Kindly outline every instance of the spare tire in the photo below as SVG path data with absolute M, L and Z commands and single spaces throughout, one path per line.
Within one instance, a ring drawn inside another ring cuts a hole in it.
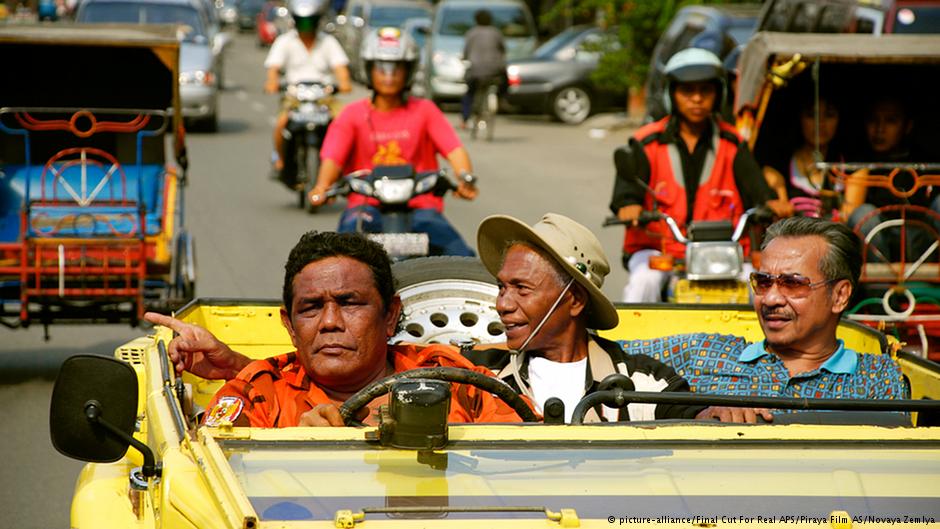
M 453 345 L 470 344 L 489 344 L 505 342 L 504 330 L 495 307 L 498 290 L 495 280 L 477 258 L 446 256 L 411 259 L 394 263 L 392 268 L 403 307 L 403 313 L 400 330 L 389 342 L 393 343 L 406 342 L 429 344 L 437 343 Z

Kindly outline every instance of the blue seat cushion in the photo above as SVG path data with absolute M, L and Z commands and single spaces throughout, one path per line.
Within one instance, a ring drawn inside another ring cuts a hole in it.
M 139 221 L 138 204 L 143 204 L 146 235 L 156 235 L 162 230 L 164 169 L 162 165 L 123 165 L 124 185 L 118 171 L 107 174 L 110 167 L 86 166 L 83 180 L 82 167 L 75 166 L 68 167 L 57 177 L 48 171 L 43 182 L 41 166 L 8 165 L 3 167 L 0 176 L 0 242 L 15 242 L 20 236 L 20 212 L 29 179 L 30 211 L 30 236 L 89 237 L 114 236 L 113 231 L 123 234 L 132 233 Z M 36 203 L 41 200 L 47 201 L 43 206 Z M 56 205 L 47 204 L 54 199 Z

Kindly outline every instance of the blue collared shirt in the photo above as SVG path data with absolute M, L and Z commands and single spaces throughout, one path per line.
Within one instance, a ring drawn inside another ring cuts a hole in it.
M 619 341 L 627 354 L 643 354 L 654 358 L 672 367 L 688 381 L 694 392 L 719 394 L 792 397 L 797 398 L 859 398 L 888 399 L 909 398 L 910 390 L 897 363 L 887 355 L 875 354 L 860 354 L 846 347 L 840 339 L 836 352 L 817 369 L 791 376 L 779 357 L 767 351 L 763 342 L 749 343 L 741 337 L 706 333 L 696 333 L 645 340 Z

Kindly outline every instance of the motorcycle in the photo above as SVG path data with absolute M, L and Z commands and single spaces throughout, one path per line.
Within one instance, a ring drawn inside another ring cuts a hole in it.
M 643 226 L 656 221 L 664 221 L 675 239 L 686 247 L 684 260 L 677 263 L 672 255 L 665 252 L 661 255 L 651 256 L 649 264 L 651 269 L 677 273 L 669 289 L 668 301 L 676 303 L 749 303 L 749 290 L 747 282 L 741 279 L 745 264 L 745 258 L 739 240 L 744 234 L 749 221 L 753 219 L 764 223 L 772 219 L 772 214 L 765 206 L 746 210 L 733 225 L 730 220 L 718 221 L 695 221 L 690 224 L 686 235 L 672 217 L 660 211 L 643 211 L 638 219 L 638 225 Z M 613 216 L 604 220 L 603 226 L 632 225 L 632 221 L 623 221 Z M 757 258 L 752 255 L 752 260 L 756 262 Z
M 334 90 L 329 86 L 314 82 L 301 82 L 286 86 L 286 95 L 297 102 L 288 112 L 288 122 L 282 133 L 284 140 L 284 166 L 279 175 L 280 181 L 291 190 L 297 192 L 298 206 L 312 213 L 316 210 L 306 198 L 315 185 L 319 166 L 319 152 L 328 127 L 332 119 L 329 99 Z
M 367 233 L 370 238 L 380 243 L 394 260 L 431 255 L 428 233 L 414 232 L 414 211 L 409 205 L 409 201 L 416 196 L 430 192 L 440 196 L 457 189 L 457 185 L 449 178 L 445 170 L 416 173 L 411 165 L 397 165 L 395 166 L 377 166 L 371 170 L 356 171 L 345 176 L 326 192 L 327 198 L 346 196 L 350 193 L 356 193 L 376 200 L 380 203 L 376 206 L 381 213 L 381 231 L 374 233 L 368 232 L 369 227 L 364 225 L 367 216 L 359 210 L 356 220 L 356 232 Z

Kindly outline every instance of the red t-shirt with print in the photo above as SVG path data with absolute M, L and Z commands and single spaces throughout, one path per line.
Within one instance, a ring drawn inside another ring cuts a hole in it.
M 321 159 L 329 159 L 341 167 L 344 175 L 359 170 L 369 169 L 381 165 L 398 165 L 411 164 L 417 172 L 435 171 L 439 169 L 437 154 L 446 156 L 462 145 L 455 131 L 444 115 L 433 102 L 425 99 L 410 97 L 405 105 L 389 111 L 379 111 L 372 107 L 371 98 L 357 101 L 345 107 L 330 126 L 321 150 Z M 427 193 L 414 198 L 408 203 L 411 208 L 444 210 L 442 197 Z M 365 203 L 378 206 L 378 201 L 358 194 L 349 194 L 347 207 L 355 207 Z

